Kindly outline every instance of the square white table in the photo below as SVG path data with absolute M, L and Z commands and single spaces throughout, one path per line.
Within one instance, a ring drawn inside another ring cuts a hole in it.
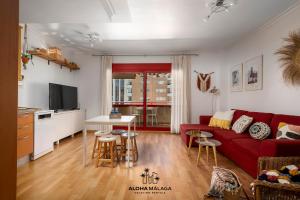
M 110 119 L 108 115 L 101 115 L 103 116 L 98 116 L 87 120 L 85 121 L 85 125 L 83 135 L 83 160 L 84 166 L 87 166 L 87 125 L 111 125 L 128 126 L 128 138 L 127 143 L 128 153 L 128 157 L 126 165 L 129 168 L 133 166 L 133 164 L 134 163 L 130 162 L 130 144 L 129 146 L 130 139 L 129 141 L 130 137 L 131 126 L 133 123 L 134 128 L 134 132 L 136 132 L 136 117 L 134 116 L 123 116 L 119 119 Z

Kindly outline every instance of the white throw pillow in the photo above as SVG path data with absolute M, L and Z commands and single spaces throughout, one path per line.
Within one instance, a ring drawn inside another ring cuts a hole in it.
M 239 134 L 242 133 L 249 127 L 253 120 L 253 118 L 245 115 L 243 115 L 233 124 L 232 129 L 232 130 Z

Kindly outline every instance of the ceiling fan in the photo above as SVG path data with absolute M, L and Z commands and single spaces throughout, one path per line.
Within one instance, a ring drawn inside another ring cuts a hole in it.
M 237 4 L 237 0 L 210 0 L 206 5 L 210 10 L 210 14 L 206 16 L 203 20 L 205 22 L 206 22 L 215 14 L 226 11 L 227 12 L 229 12 L 229 8 Z
M 74 31 L 78 34 L 82 36 L 81 37 L 85 40 L 89 42 L 91 47 L 94 47 L 94 43 L 98 41 L 101 42 L 103 41 L 102 38 L 101 38 L 99 33 L 95 32 L 89 32 L 85 33 L 78 31 Z

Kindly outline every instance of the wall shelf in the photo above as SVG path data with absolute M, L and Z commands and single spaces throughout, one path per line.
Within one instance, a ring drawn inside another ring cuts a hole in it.
M 78 70 L 80 69 L 78 65 L 74 63 L 70 63 L 65 61 L 67 60 L 61 61 L 63 60 L 59 60 L 52 56 L 38 51 L 32 50 L 34 51 L 29 51 L 27 52 L 33 56 L 37 56 L 44 59 L 48 61 L 48 65 L 52 62 L 57 64 L 60 65 L 61 69 L 63 67 L 69 68 L 67 69 L 70 69 L 70 71 L 74 70 Z

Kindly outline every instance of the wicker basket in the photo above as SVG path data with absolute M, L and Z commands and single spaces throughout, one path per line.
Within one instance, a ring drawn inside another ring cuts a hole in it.
M 224 190 L 224 200 L 240 200 L 241 196 L 242 186 L 241 186 L 238 188 L 233 192 L 228 191 Z
M 274 183 L 270 183 L 266 181 L 255 180 L 254 183 L 254 187 L 255 199 L 258 200 L 266 200 L 264 199 L 271 200 L 299 200 L 300 198 L 300 185 L 298 184 L 286 184 Z M 283 166 L 287 165 L 294 164 L 298 166 L 300 165 L 300 157 L 260 157 L 258 161 L 258 172 L 262 172 L 260 171 L 264 170 L 279 169 Z

